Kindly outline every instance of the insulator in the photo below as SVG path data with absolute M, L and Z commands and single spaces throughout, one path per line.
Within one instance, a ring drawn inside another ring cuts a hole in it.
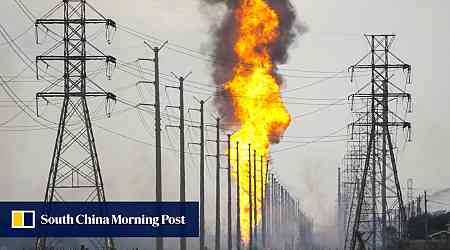
M 114 94 L 110 92 L 108 92 L 106 96 L 105 107 L 105 112 L 108 118 L 110 118 L 116 103 L 117 103 L 117 96 Z
M 412 103 L 411 99 L 408 99 L 407 108 L 407 113 L 412 113 L 413 112 L 412 107 Z
M 407 79 L 408 82 L 406 83 L 411 84 L 411 67 L 409 67 L 408 70 L 408 81 Z
M 105 26 L 106 32 L 106 40 L 108 44 L 112 44 L 111 43 L 117 30 L 117 26 L 115 22 L 113 20 L 109 19 L 107 19 L 106 22 L 106 28 Z
M 39 73 L 40 71 L 39 62 L 41 62 L 45 64 L 45 69 L 44 73 L 46 74 L 47 73 L 49 68 L 49 64 L 45 61 L 41 60 L 36 60 L 35 66 L 36 68 L 36 79 L 39 80 Z
M 111 80 L 112 74 L 116 67 L 116 58 L 115 58 L 111 56 L 107 56 L 106 59 L 106 76 L 108 80 Z
M 36 44 L 43 44 L 40 41 L 39 30 L 43 30 L 40 28 L 39 29 L 39 25 L 37 22 L 35 25 L 35 34 Z M 45 33 L 44 40 L 43 38 L 44 44 L 48 39 L 48 35 L 49 31 L 48 27 L 45 27 L 44 25 L 45 30 L 44 35 Z

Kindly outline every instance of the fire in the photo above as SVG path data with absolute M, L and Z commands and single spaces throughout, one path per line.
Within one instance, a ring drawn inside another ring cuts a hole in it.
M 248 145 L 251 144 L 251 169 L 253 175 L 253 150 L 257 151 L 256 185 L 257 207 L 256 223 L 260 223 L 262 203 L 261 191 L 265 188 L 265 181 L 261 184 L 260 174 L 266 175 L 265 161 L 268 160 L 269 146 L 278 139 L 289 125 L 291 118 L 282 101 L 280 94 L 280 88 L 274 75 L 274 65 L 270 53 L 270 45 L 278 42 L 279 34 L 279 17 L 275 10 L 271 8 L 265 0 L 240 0 L 234 15 L 236 26 L 236 39 L 234 45 L 234 51 L 237 56 L 237 61 L 233 68 L 233 75 L 230 81 L 225 83 L 224 88 L 232 100 L 234 116 L 239 125 L 239 130 L 234 133 L 231 138 L 233 147 L 239 141 L 239 163 L 240 185 L 241 239 L 248 243 L 250 226 L 249 213 L 250 204 L 248 195 L 249 189 L 249 172 Z M 229 152 L 231 159 L 236 159 L 236 149 Z M 264 156 L 264 164 L 260 164 L 260 156 Z M 256 194 L 252 184 L 252 195 Z

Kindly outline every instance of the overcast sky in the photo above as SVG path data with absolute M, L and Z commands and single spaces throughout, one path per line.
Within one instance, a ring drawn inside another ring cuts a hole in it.
M 310 30 L 301 36 L 291 48 L 289 61 L 283 68 L 304 70 L 288 72 L 296 78 L 286 78 L 285 90 L 297 88 L 334 74 L 319 72 L 309 73 L 304 71 L 340 72 L 354 63 L 369 50 L 362 33 L 393 33 L 398 35 L 394 48 L 394 52 L 413 67 L 413 85 L 409 87 L 413 97 L 414 113 L 408 117 L 413 123 L 413 141 L 400 150 L 399 169 L 402 186 L 406 186 L 406 178 L 413 178 L 418 192 L 424 189 L 435 190 L 448 187 L 450 176 L 447 157 L 450 135 L 448 123 L 450 115 L 449 80 L 449 0 L 421 0 L 349 0 L 345 1 L 323 0 L 293 0 L 300 20 Z M 210 24 L 220 19 L 221 8 L 200 8 L 199 1 L 173 0 L 137 0 L 121 1 L 91 0 L 92 4 L 105 15 L 124 25 L 153 36 L 196 51 L 211 53 Z M 37 130 L 34 121 L 23 114 L 0 128 L 0 157 L 1 161 L 0 196 L 1 200 L 41 200 L 44 193 L 56 132 L 52 130 Z M 274 155 L 276 172 L 282 181 L 302 202 L 302 206 L 321 226 L 333 225 L 336 196 L 336 171 L 345 152 L 345 141 L 312 144 Z M 153 147 L 94 128 L 107 197 L 111 200 L 152 200 L 154 173 Z M 338 105 L 294 120 L 285 135 L 302 137 L 327 135 L 345 126 L 351 120 L 348 105 Z M 113 114 L 112 119 L 106 119 L 101 105 L 95 123 L 114 131 L 145 142 L 153 143 L 152 116 L 141 114 L 149 126 L 144 126 L 138 112 L 134 110 Z M 166 49 L 161 55 L 163 73 L 193 71 L 192 80 L 204 83 L 211 83 L 209 62 Z M 96 36 L 95 43 L 99 48 L 129 63 L 139 57 L 151 56 L 143 41 L 119 29 L 111 45 L 105 46 L 103 34 Z M 347 78 L 335 78 L 284 95 L 291 97 L 338 99 L 348 96 L 353 88 Z M 12 0 L 2 0 L 0 21 L 12 37 L 19 35 L 32 25 Z M 117 94 L 137 103 L 143 101 L 133 85 L 137 79 L 117 69 L 111 81 L 107 81 L 102 74 L 94 79 L 107 90 L 122 88 Z M 178 162 L 175 152 L 164 151 L 164 180 L 165 186 L 164 195 L 167 200 L 176 200 L 178 196 Z M 19 73 L 26 67 L 7 45 L 0 40 L 0 75 L 11 76 Z M 43 37 L 44 45 L 38 46 L 34 44 L 34 30 L 30 29 L 16 41 L 32 59 L 53 42 Z M 33 100 L 35 93 L 46 86 L 46 82 L 10 83 L 16 93 L 27 102 Z M 197 199 L 198 164 L 196 156 L 188 157 L 189 199 Z M 0 124 L 15 115 L 20 110 L 9 102 L 6 94 L 0 90 Z M 22 0 L 37 17 L 58 3 L 48 0 Z M 293 116 L 313 111 L 320 106 L 310 106 L 311 101 L 295 101 L 286 105 Z M 165 147 L 177 147 L 177 131 L 169 130 L 164 136 Z M 176 103 L 176 92 L 168 90 L 168 95 L 163 91 L 164 104 Z M 213 159 L 208 162 L 207 185 L 213 187 Z M 57 109 L 49 107 L 42 112 L 53 121 L 57 121 Z M 272 147 L 276 150 L 295 145 L 288 141 Z M 30 80 L 35 74 L 28 69 L 20 78 Z M 195 107 L 192 96 L 197 94 L 187 92 L 189 107 Z M 208 105 L 209 120 L 215 113 L 213 105 Z M 147 101 L 151 101 L 151 91 L 143 91 Z M 128 107 L 118 104 L 115 110 L 123 110 Z M 191 140 L 197 140 L 197 134 L 193 131 Z M 208 198 L 212 200 L 212 192 L 208 192 Z M 94 34 L 98 27 L 89 30 Z M 193 113 L 191 119 L 198 119 Z M 318 102 L 329 103 L 336 100 Z M 207 206 L 215 205 L 211 201 Z

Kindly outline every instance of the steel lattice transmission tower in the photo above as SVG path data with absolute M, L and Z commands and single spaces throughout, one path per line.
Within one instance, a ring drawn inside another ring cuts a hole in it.
M 115 95 L 104 90 L 87 76 L 87 64 L 94 61 L 106 61 L 106 73 L 109 79 L 116 62 L 114 57 L 105 55 L 88 41 L 86 29 L 88 25 L 102 24 L 106 26 L 106 35 L 108 42 L 116 26 L 115 22 L 104 17 L 84 0 L 63 0 L 54 8 L 52 14 L 63 10 L 63 18 L 47 16 L 43 19 L 36 20 L 36 30 L 48 30 L 58 42 L 42 55 L 36 57 L 36 65 L 43 63 L 47 65 L 51 62 L 59 62 L 63 64 L 63 75 L 42 91 L 36 94 L 36 99 L 41 98 L 47 100 L 51 98 L 63 98 L 56 139 L 45 194 L 45 202 L 66 201 L 79 201 L 106 202 L 104 188 L 88 105 L 88 98 L 106 97 L 106 105 L 110 105 L 110 101 L 115 101 Z M 112 238 L 89 240 L 94 249 L 114 249 L 114 244 Z M 46 249 L 54 246 L 50 239 L 40 238 L 37 242 L 37 249 Z M 85 16 L 87 12 L 98 17 L 90 19 Z M 58 35 L 61 30 L 63 35 Z
M 342 204 L 343 212 L 343 224 L 345 232 L 344 249 L 347 249 L 347 246 L 350 246 L 351 236 L 351 232 L 353 229 L 357 197 L 359 193 L 362 174 L 366 157 L 367 143 L 369 137 L 367 127 L 352 127 L 351 135 L 347 143 L 347 151 L 343 161 L 344 170 L 343 175 L 343 206 Z M 362 100 L 361 105 L 363 106 L 363 110 L 353 111 L 353 116 L 355 121 L 362 121 L 363 118 L 366 122 L 370 121 L 367 115 L 369 104 L 368 100 Z
M 358 100 L 364 103 L 366 112 L 357 111 L 359 118 L 350 125 L 359 135 L 363 135 L 365 150 L 360 154 L 363 158 L 362 167 L 356 177 L 358 183 L 356 204 L 350 246 L 350 250 L 361 249 L 380 249 L 384 250 L 389 249 L 401 239 L 406 236 L 406 220 L 405 211 L 399 179 L 396 157 L 397 142 L 396 137 L 398 128 L 407 129 L 406 139 L 410 139 L 411 124 L 398 115 L 396 106 L 406 102 L 406 110 L 411 112 L 411 95 L 395 84 L 397 73 L 404 74 L 406 83 L 410 83 L 411 66 L 405 63 L 390 50 L 395 39 L 395 35 L 365 35 L 370 47 L 370 52 L 349 69 L 353 72 L 369 72 L 370 81 L 364 85 L 350 97 L 352 101 Z

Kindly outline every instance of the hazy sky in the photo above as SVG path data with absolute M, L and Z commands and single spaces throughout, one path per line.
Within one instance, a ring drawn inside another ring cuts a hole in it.
M 398 35 L 394 48 L 395 53 L 413 66 L 413 84 L 410 89 L 413 95 L 414 113 L 408 117 L 413 122 L 413 142 L 406 145 L 399 155 L 399 169 L 402 186 L 406 186 L 406 178 L 413 178 L 418 191 L 425 189 L 435 190 L 447 187 L 450 174 L 446 157 L 450 135 L 448 125 L 450 113 L 449 80 L 449 1 L 443 0 L 420 1 L 416 0 L 349 0 L 345 1 L 323 0 L 294 0 L 299 18 L 308 28 L 308 32 L 300 37 L 290 50 L 290 59 L 283 68 L 332 72 L 344 70 L 367 52 L 368 48 L 362 33 L 393 33 Z M 153 36 L 204 53 L 211 53 L 210 24 L 220 19 L 221 8 L 200 8 L 199 1 L 173 0 L 138 0 L 120 1 L 92 0 L 92 4 L 106 16 L 114 19 L 119 23 Z M 56 132 L 49 130 L 32 130 L 36 124 L 26 115 L 21 116 L 0 128 L 0 156 L 1 160 L 0 198 L 6 200 L 40 200 L 43 196 Z M 328 142 L 309 145 L 274 155 L 276 171 L 283 183 L 300 199 L 307 213 L 313 216 L 318 223 L 325 226 L 333 224 L 336 195 L 336 172 L 345 151 L 345 142 Z M 110 200 L 153 200 L 154 163 L 152 147 L 94 128 L 107 195 Z M 350 114 L 348 105 L 339 105 L 294 120 L 286 135 L 303 137 L 325 135 L 343 127 L 349 122 Z M 110 119 L 106 119 L 100 105 L 96 123 L 114 131 L 153 144 L 152 116 L 141 114 L 149 126 L 143 126 L 138 112 L 132 109 L 115 115 Z M 193 71 L 192 80 L 207 83 L 211 82 L 209 62 L 168 50 L 161 53 L 162 60 L 161 71 L 165 73 Z M 151 55 L 141 39 L 131 36 L 119 28 L 112 45 L 106 47 L 103 34 L 96 36 L 95 43 L 103 50 L 129 63 L 137 58 Z M 291 97 L 320 98 L 342 98 L 351 94 L 352 86 L 347 78 L 338 78 L 285 94 Z M 0 22 L 14 38 L 32 25 L 12 0 L 2 0 Z M 138 103 L 142 101 L 136 87 L 129 87 L 138 80 L 117 69 L 111 81 L 107 81 L 102 74 L 94 79 L 106 89 L 124 88 L 116 94 Z M 164 183 L 171 184 L 165 186 L 165 198 L 176 201 L 178 195 L 178 162 L 175 152 L 164 151 Z M 0 40 L 0 75 L 9 76 L 20 73 L 25 67 L 11 49 Z M 293 71 L 287 73 L 296 77 L 286 78 L 285 90 L 301 87 L 333 73 Z M 31 29 L 16 41 L 32 59 L 53 42 L 47 38 L 47 44 L 36 46 L 34 42 L 34 31 Z M 37 91 L 46 86 L 46 82 L 34 83 L 10 83 L 14 90 L 24 100 L 31 101 Z M 197 199 L 198 162 L 188 156 L 189 199 Z M 55 5 L 57 1 L 43 0 L 38 1 L 22 0 L 37 17 Z M 310 106 L 311 101 L 295 101 L 286 105 L 293 116 L 313 111 L 320 106 Z M 11 102 L 1 102 L 0 125 L 20 111 Z M 177 147 L 177 131 L 169 130 L 171 140 L 164 134 L 164 146 Z M 208 161 L 207 183 L 212 191 L 214 160 Z M 57 120 L 57 109 L 49 107 L 42 112 L 53 121 Z M 28 69 L 20 78 L 29 80 L 35 74 Z M 197 94 L 187 92 L 189 107 L 195 107 L 192 96 Z M 168 90 L 171 104 L 176 103 L 176 92 Z M 292 146 L 291 142 L 281 142 L 274 150 Z M 8 97 L 0 90 L 0 100 L 7 101 Z M 144 90 L 147 101 L 151 101 L 151 92 Z M 115 110 L 125 110 L 125 106 L 118 104 Z M 209 105 L 207 110 L 214 115 L 214 107 Z M 165 104 L 170 101 L 163 90 Z M 198 139 L 195 132 L 189 141 Z M 212 199 L 212 192 L 207 192 L 208 198 Z M 95 33 L 98 28 L 93 28 L 90 33 Z M 191 119 L 198 119 L 193 113 Z M 292 139 L 298 141 L 311 139 Z

